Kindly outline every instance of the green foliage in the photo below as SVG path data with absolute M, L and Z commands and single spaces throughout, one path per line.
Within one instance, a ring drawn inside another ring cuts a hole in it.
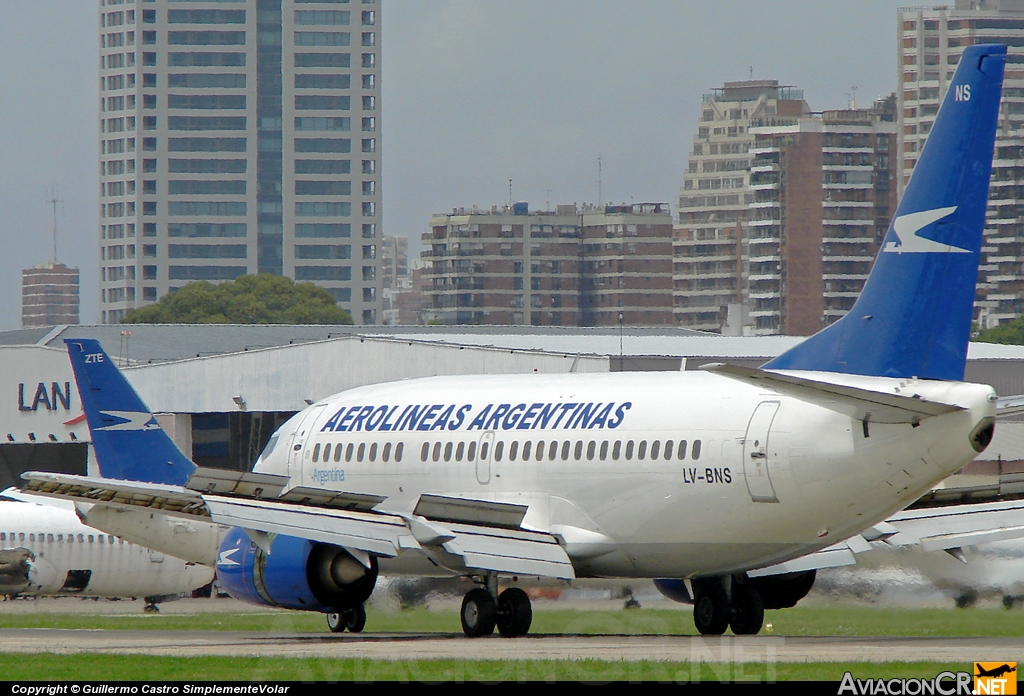
M 249 324 L 353 324 L 350 314 L 337 306 L 332 295 L 325 289 L 309 283 L 297 284 L 284 276 L 260 274 L 243 276 L 236 280 L 215 285 L 205 281 L 190 283 L 176 292 L 166 295 L 157 303 L 128 311 L 121 323 L 205 324 L 214 323 Z
M 974 340 L 981 342 L 1014 345 L 1024 345 L 1024 315 L 1011 322 L 981 331 Z

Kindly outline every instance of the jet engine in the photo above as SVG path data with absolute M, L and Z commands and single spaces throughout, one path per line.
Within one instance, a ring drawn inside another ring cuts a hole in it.
M 372 557 L 368 568 L 348 551 L 341 547 L 293 537 L 277 536 L 269 538 L 269 552 L 259 547 L 243 530 L 235 528 L 230 531 L 221 545 L 216 568 L 218 583 L 234 597 L 256 604 L 276 606 L 290 609 L 326 612 L 342 612 L 359 606 L 369 598 L 377 580 L 378 568 L 376 559 Z

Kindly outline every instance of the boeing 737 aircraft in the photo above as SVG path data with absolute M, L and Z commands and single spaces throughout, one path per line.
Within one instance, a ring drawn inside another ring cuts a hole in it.
M 217 555 L 218 579 L 232 595 L 258 603 L 333 614 L 335 628 L 362 628 L 358 613 L 381 573 L 468 575 L 480 584 L 464 597 L 461 616 L 466 635 L 526 635 L 532 620 L 531 602 L 514 581 L 524 576 L 662 578 L 680 599 L 694 602 L 694 619 L 701 634 L 757 634 L 766 607 L 792 606 L 808 590 L 810 575 L 786 564 L 871 529 L 973 459 L 992 440 L 997 398 L 992 388 L 963 381 L 1006 48 L 984 45 L 967 47 L 862 294 L 846 317 L 758 369 L 718 365 L 699 372 L 437 377 L 357 388 L 317 402 L 290 419 L 274 436 L 248 475 L 198 469 L 179 452 L 94 340 L 66 340 L 103 478 L 26 473 L 29 490 L 91 503 L 113 528 L 163 513 L 231 526 Z M 782 575 L 752 573 L 767 566 L 782 570 Z M 499 576 L 513 585 L 498 594 Z
M 145 597 L 147 611 L 156 611 L 156 603 L 210 583 L 213 579 L 213 567 L 189 563 L 136 545 L 83 524 L 76 514 L 73 503 L 26 495 L 11 489 L 0 494 L 0 595 L 71 595 L 95 597 Z

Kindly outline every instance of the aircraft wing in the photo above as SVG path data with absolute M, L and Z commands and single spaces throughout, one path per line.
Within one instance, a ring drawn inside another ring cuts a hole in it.
M 858 420 L 887 424 L 917 423 L 926 418 L 963 410 L 959 406 L 929 401 L 919 397 L 879 392 L 862 388 L 819 381 L 788 374 L 718 363 L 703 365 L 701 369 L 817 404 L 825 408 L 846 414 Z
M 873 550 L 915 547 L 927 552 L 944 551 L 963 561 L 962 547 L 980 544 L 1024 538 L 1024 501 L 1010 501 L 944 506 L 903 511 L 855 536 L 814 553 L 783 563 L 752 571 L 748 574 L 753 577 L 835 567 L 855 565 L 858 554 Z
M 186 486 L 143 483 L 42 472 L 25 472 L 25 490 L 30 493 L 123 509 L 142 509 L 185 518 L 197 518 L 223 525 L 244 528 L 259 543 L 260 535 L 279 534 L 337 545 L 352 551 L 388 558 L 409 552 L 422 552 L 441 566 L 455 572 L 488 571 L 569 579 L 576 577 L 566 551 L 551 534 L 519 528 L 526 511 L 524 506 L 423 495 L 413 514 L 403 515 L 372 510 L 384 497 L 297 488 L 283 491 L 285 477 L 197 469 Z

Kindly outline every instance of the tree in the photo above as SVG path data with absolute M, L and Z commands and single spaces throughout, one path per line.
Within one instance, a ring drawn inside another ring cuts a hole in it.
M 1024 345 L 1024 315 L 1009 323 L 1000 325 L 981 331 L 974 340 L 980 342 L 1015 345 Z
M 337 306 L 333 297 L 327 290 L 309 283 L 297 284 L 284 276 L 261 274 L 242 276 L 235 280 L 215 285 L 205 281 L 193 282 L 165 296 L 157 303 L 128 311 L 121 323 L 203 324 L 208 323 L 265 324 L 353 324 L 350 314 Z

